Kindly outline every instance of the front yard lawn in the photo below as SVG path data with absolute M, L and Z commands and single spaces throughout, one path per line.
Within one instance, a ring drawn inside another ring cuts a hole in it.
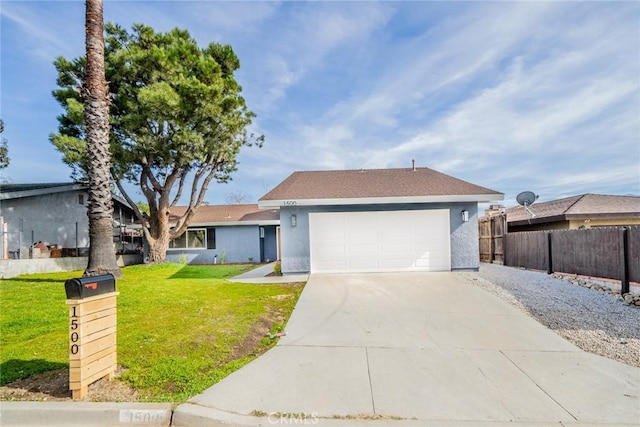
M 245 284 L 228 282 L 226 278 L 235 276 L 254 267 L 249 265 L 194 266 L 177 264 L 142 265 L 123 268 L 123 278 L 117 281 L 118 307 L 117 353 L 119 363 L 126 371 L 119 377 L 138 392 L 139 400 L 181 402 L 209 387 L 265 351 L 275 343 L 264 335 L 283 330 L 304 284 Z M 65 301 L 64 280 L 80 276 L 82 272 L 24 275 L 0 282 L 0 385 L 47 371 L 68 367 L 68 332 L 69 314 Z

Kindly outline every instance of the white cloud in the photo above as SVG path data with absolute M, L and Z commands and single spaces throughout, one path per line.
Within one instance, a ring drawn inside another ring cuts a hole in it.
M 186 28 L 202 44 L 214 41 L 231 44 L 243 64 L 238 76 L 249 108 L 258 114 L 252 128 L 266 135 L 265 148 L 243 150 L 237 183 L 259 179 L 270 187 L 294 170 L 372 167 L 409 167 L 413 157 L 420 166 L 428 166 L 513 195 L 525 189 L 536 191 L 548 198 L 569 192 L 606 191 L 638 192 L 638 176 L 640 125 L 640 6 L 633 2 L 468 2 L 166 2 L 106 1 L 104 17 L 130 28 L 131 22 L 143 22 L 162 32 L 174 27 Z M 22 76 L 5 56 L 14 45 L 18 62 L 34 57 L 49 63 L 58 54 L 73 58 L 83 52 L 83 2 L 23 2 L 2 3 L 3 37 L 3 107 L 15 124 L 40 122 L 28 108 L 7 107 L 6 100 L 29 99 L 46 109 L 42 99 L 50 99 L 50 89 L 13 91 L 6 76 Z M 42 82 L 52 76 L 29 75 L 30 80 Z M 52 127 L 40 131 L 43 145 Z M 19 144 L 19 137 L 13 134 L 9 144 Z M 59 110 L 49 111 L 51 122 Z
M 639 103 L 638 30 L 630 23 L 618 25 L 625 11 L 610 12 L 609 26 L 599 24 L 602 15 L 586 15 L 581 21 L 559 24 L 553 28 L 545 27 L 545 21 L 560 19 L 547 13 L 531 14 L 527 5 L 526 24 L 512 18 L 503 29 L 500 14 L 492 15 L 490 20 L 492 31 L 507 39 L 477 53 L 471 48 L 465 60 L 451 58 L 451 69 L 442 61 L 430 58 L 408 64 L 411 71 L 398 75 L 396 81 L 381 80 L 378 87 L 385 86 L 383 90 L 375 90 L 358 105 L 357 100 L 338 105 L 346 119 L 332 111 L 333 122 L 319 122 L 318 127 L 355 122 L 362 116 L 387 118 L 378 129 L 396 121 L 387 117 L 402 117 L 398 122 L 406 125 L 407 108 L 402 106 L 410 96 L 412 88 L 421 87 L 419 100 L 449 95 L 444 87 L 464 81 L 469 82 L 464 98 L 426 119 L 432 121 L 426 126 L 397 130 L 408 134 L 392 144 L 382 140 L 377 147 L 360 146 L 367 154 L 370 167 L 407 166 L 411 156 L 449 173 L 489 174 L 495 169 L 505 170 L 502 183 L 536 176 L 540 184 L 553 179 L 550 186 L 559 189 L 579 182 L 585 187 L 607 182 L 637 182 L 638 170 L 634 165 L 613 169 L 613 159 L 629 157 L 638 165 Z M 483 40 L 479 28 L 488 22 L 481 22 L 442 42 L 436 49 L 439 53 L 455 51 L 468 40 Z M 574 162 L 581 165 L 594 161 L 594 155 L 604 166 L 587 174 L 577 174 L 575 180 L 568 172 L 553 180 L 562 162 Z M 420 86 L 414 77 L 416 68 L 433 80 L 428 85 Z M 486 79 L 485 71 L 494 69 L 500 62 L 510 64 L 504 71 Z M 537 33 L 534 50 L 520 49 L 528 43 L 532 32 Z M 523 167 L 524 159 L 535 159 L 529 167 Z M 341 144 L 335 144 L 328 149 L 339 151 Z M 478 86 L 478 91 L 469 91 L 469 86 Z M 635 62 L 628 57 L 635 54 Z
M 67 25 L 63 27 L 52 26 L 50 20 L 51 15 L 49 11 L 35 8 L 27 2 L 8 2 L 4 1 L 0 10 L 0 15 L 3 21 L 7 20 L 15 25 L 20 35 L 12 39 L 18 42 L 25 53 L 49 64 L 58 56 L 73 57 L 78 55 L 78 49 L 82 49 L 84 45 L 84 30 L 83 21 L 78 21 L 78 25 Z M 62 3 L 68 18 L 72 23 L 76 16 L 84 17 L 84 8 L 82 3 Z M 5 26 L 3 30 L 4 36 L 8 30 Z M 3 26 L 7 25 L 6 21 Z

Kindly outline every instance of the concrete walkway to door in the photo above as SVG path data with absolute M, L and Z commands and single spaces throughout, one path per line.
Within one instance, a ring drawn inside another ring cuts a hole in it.
M 384 273 L 386 274 L 312 275 L 277 346 L 251 363 L 176 409 L 172 425 L 305 425 L 490 426 L 552 426 L 637 425 L 640 418 L 640 369 L 621 364 L 580 350 L 517 309 L 476 286 L 463 275 L 452 273 Z

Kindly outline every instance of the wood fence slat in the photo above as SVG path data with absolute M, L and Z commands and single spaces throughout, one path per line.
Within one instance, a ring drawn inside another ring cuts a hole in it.
M 548 256 L 549 250 L 547 236 L 551 233 L 552 249 L 552 261 L 553 271 L 574 274 L 622 280 L 624 275 L 623 234 L 620 227 L 604 227 L 576 230 L 568 230 L 538 231 L 507 233 L 503 237 L 507 252 L 503 255 L 507 260 L 507 265 L 547 271 L 549 264 Z M 627 269 L 630 281 L 640 282 L 640 226 L 627 227 L 628 249 L 628 261 Z
M 632 227 L 628 227 L 628 240 L 629 252 L 628 256 L 629 262 L 629 280 L 633 282 L 640 282 L 640 226 L 634 226 Z

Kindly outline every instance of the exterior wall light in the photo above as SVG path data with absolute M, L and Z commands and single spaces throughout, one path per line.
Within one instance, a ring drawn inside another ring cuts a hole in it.
M 294 213 L 292 216 L 291 214 L 291 227 L 296 227 L 297 225 L 297 217 Z
M 468 222 L 469 220 L 469 212 L 466 210 L 462 210 L 461 213 L 461 217 L 463 222 Z

